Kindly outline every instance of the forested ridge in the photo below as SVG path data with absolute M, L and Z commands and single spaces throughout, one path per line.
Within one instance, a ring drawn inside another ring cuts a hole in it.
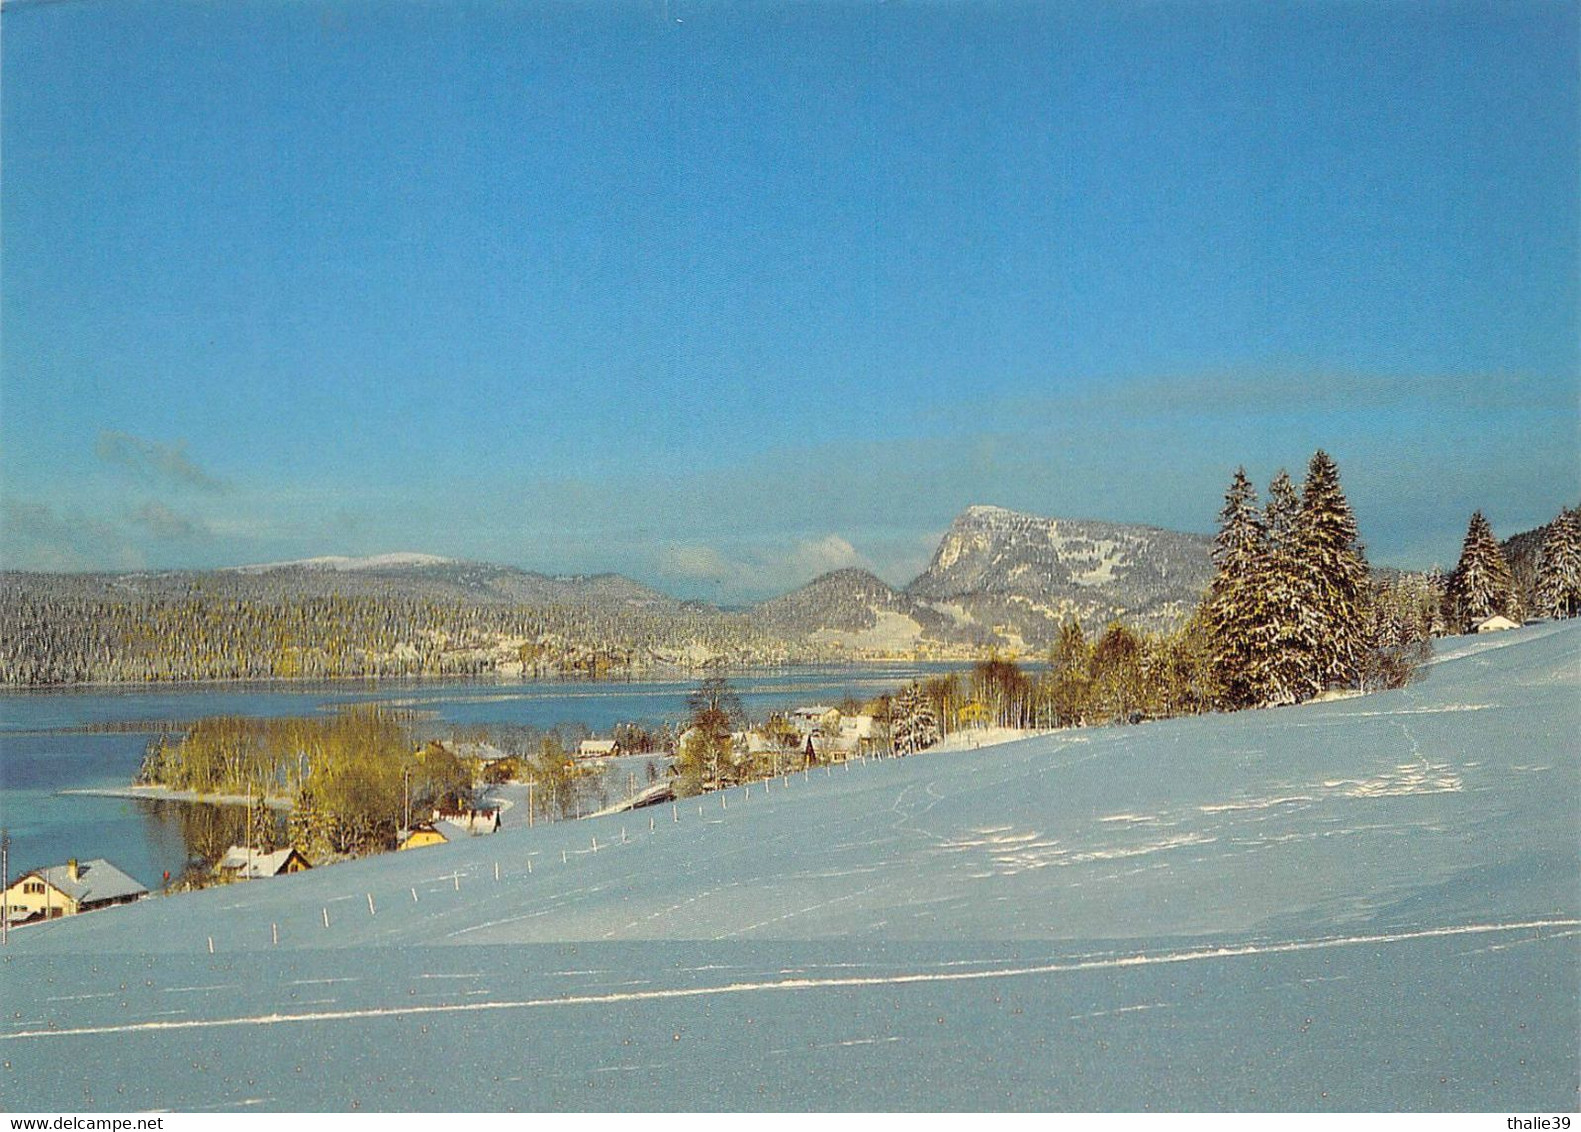
M 494 673 L 605 676 L 667 664 L 688 665 L 715 657 L 741 664 L 782 662 L 793 657 L 782 643 L 758 631 L 742 615 L 681 605 L 665 608 L 483 604 L 390 596 L 274 597 L 128 595 L 118 600 L 49 574 L 0 575 L 0 683 L 19 686 L 93 683 L 474 676 Z

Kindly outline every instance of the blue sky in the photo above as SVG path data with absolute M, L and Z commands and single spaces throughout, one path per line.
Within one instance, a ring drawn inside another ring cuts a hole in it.
M 1581 381 L 1581 110 L 1577 4 L 702 4 L 13 2 L 4 4 L 0 242 L 0 549 L 13 569 L 201 567 L 314 555 L 418 550 L 557 572 L 617 570 L 677 593 L 737 602 L 785 590 L 833 566 L 867 565 L 895 583 L 915 575 L 955 513 L 972 503 L 1209 531 L 1236 464 L 1262 482 L 1323 446 L 1336 457 L 1375 562 L 1451 566 L 1474 507 L 1509 535 L 1581 498 L 1577 439 Z

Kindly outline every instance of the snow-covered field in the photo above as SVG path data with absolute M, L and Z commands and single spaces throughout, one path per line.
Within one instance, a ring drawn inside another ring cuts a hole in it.
M 16 932 L 0 969 L 0 1106 L 9 1109 L 385 1109 L 1458 1109 L 1537 1112 L 1577 1108 L 1581 1007 L 1581 624 L 1562 624 L 1445 644 L 1422 684 L 1403 691 L 1295 708 L 1077 732 L 814 772 L 653 811 L 527 829 L 86 916 Z

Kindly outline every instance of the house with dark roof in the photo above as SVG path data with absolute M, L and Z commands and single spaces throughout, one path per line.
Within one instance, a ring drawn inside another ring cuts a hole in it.
M 232 879 L 263 879 L 306 870 L 312 866 L 298 850 L 289 847 L 272 852 L 264 852 L 247 846 L 230 846 L 215 868 L 222 876 Z
M 434 809 L 431 824 L 440 829 L 450 840 L 456 835 L 496 833 L 500 827 L 500 810 L 487 808 L 467 808 L 456 810 Z
M 5 916 L 13 924 L 57 918 L 135 901 L 149 895 L 145 887 L 104 859 L 81 861 L 71 859 L 62 865 L 50 866 L 25 873 L 7 887 L 4 894 Z

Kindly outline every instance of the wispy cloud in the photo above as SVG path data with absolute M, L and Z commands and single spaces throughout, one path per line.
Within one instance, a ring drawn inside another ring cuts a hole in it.
M 141 569 L 147 564 L 144 556 L 115 526 L 102 520 L 69 513 L 63 516 L 47 505 L 8 496 L 0 501 L 0 564 L 9 569 L 68 572 L 101 569 Z
M 1050 379 L 1046 384 L 1058 394 L 1033 397 L 1015 397 L 968 406 L 936 404 L 921 416 L 924 421 L 934 423 L 964 419 L 993 426 L 1038 427 L 1052 423 L 1073 427 L 1118 413 L 1129 419 L 1257 418 L 1319 413 L 1359 416 L 1426 414 L 1434 417 L 1573 410 L 1581 386 L 1574 377 L 1550 377 L 1519 373 L 1371 373 L 1349 370 L 1277 365 L 1163 376 L 1142 376 L 1100 383 Z
M 230 489 L 229 483 L 198 466 L 187 454 L 185 440 L 168 444 L 145 439 L 115 430 L 102 430 L 94 447 L 96 454 L 103 462 L 127 471 L 142 480 L 213 492 L 224 492 Z
M 158 540 L 177 540 L 209 537 L 211 533 L 206 524 L 200 519 L 180 515 L 158 501 L 151 501 L 146 503 L 133 514 L 133 521 Z

